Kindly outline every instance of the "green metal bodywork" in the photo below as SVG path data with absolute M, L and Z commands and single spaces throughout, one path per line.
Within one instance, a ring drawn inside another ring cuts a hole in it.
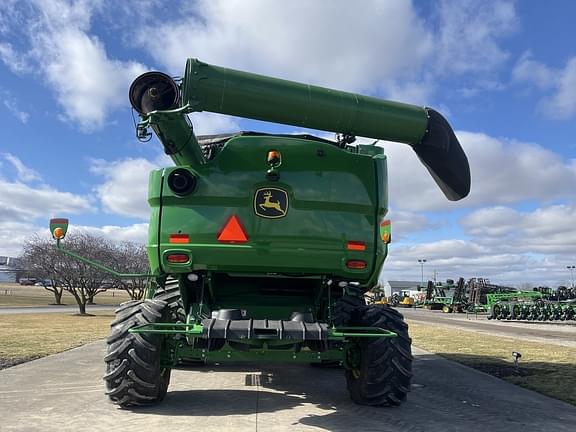
M 381 153 L 375 157 L 347 152 L 329 144 L 298 139 L 269 136 L 240 136 L 229 140 L 217 156 L 206 164 L 188 168 L 199 179 L 195 192 L 185 197 L 176 196 L 165 183 L 174 167 L 153 171 L 150 176 L 149 203 L 152 210 L 150 229 L 149 255 L 153 272 L 174 274 L 205 270 L 217 272 L 268 273 L 304 273 L 311 276 L 327 275 L 359 281 L 368 285 L 374 282 L 378 275 L 387 251 L 376 228 L 387 211 L 387 195 L 384 180 L 386 176 L 386 159 Z M 287 192 L 289 205 L 285 217 L 274 219 L 263 218 L 256 215 L 254 209 L 255 191 L 265 188 L 278 188 Z M 244 228 L 249 241 L 241 244 L 220 243 L 216 238 L 232 214 L 236 215 Z M 272 183 L 266 179 L 266 154 L 271 148 L 281 152 L 283 161 L 279 170 L 280 180 Z M 190 263 L 170 264 L 166 255 L 177 252 L 189 253 Z M 345 262 L 350 259 L 361 259 L 367 262 L 366 269 L 358 270 L 348 269 Z M 186 244 L 170 244 L 170 234 L 189 234 L 190 242 Z M 347 241 L 363 241 L 367 247 L 365 251 L 347 251 Z

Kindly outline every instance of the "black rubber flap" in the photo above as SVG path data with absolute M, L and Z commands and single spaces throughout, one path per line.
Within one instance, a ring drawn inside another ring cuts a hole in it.
M 440 113 L 427 107 L 429 118 L 428 131 L 421 142 L 413 147 L 420 160 L 428 170 L 447 198 L 452 201 L 460 200 L 469 194 L 471 184 L 470 169 L 467 157 L 447 120 Z

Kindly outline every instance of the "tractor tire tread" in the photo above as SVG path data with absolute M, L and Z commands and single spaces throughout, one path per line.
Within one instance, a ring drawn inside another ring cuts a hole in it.
M 130 329 L 137 326 L 162 322 L 167 312 L 167 302 L 159 300 L 142 300 L 130 302 L 128 306 L 118 308 L 117 316 L 111 327 L 111 333 L 107 340 L 108 346 L 108 351 L 105 357 L 106 373 L 103 378 L 107 389 L 106 394 L 113 403 L 122 407 L 144 405 L 160 401 L 164 396 L 168 386 L 169 371 L 163 374 L 160 365 L 160 352 L 161 337 L 154 334 L 129 333 Z
M 387 305 L 368 305 L 358 312 L 353 324 L 360 326 L 381 328 L 395 332 L 398 337 L 391 338 L 363 339 L 358 342 L 361 352 L 361 363 L 358 377 L 350 370 L 346 371 L 347 386 L 351 397 L 354 402 L 361 405 L 378 406 L 396 406 L 405 401 L 411 386 L 412 368 L 411 340 L 408 333 L 408 327 L 401 314 Z

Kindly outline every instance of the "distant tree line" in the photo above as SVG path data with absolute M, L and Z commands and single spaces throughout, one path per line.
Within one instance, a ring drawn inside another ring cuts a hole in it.
M 86 304 L 94 304 L 94 296 L 111 288 L 119 288 L 127 291 L 132 299 L 142 299 L 147 285 L 147 279 L 141 278 L 121 279 L 62 253 L 55 246 L 55 242 L 35 236 L 24 245 L 21 261 L 23 272 L 23 276 L 38 279 L 46 290 L 50 291 L 54 296 L 54 304 L 61 304 L 63 292 L 67 291 L 74 297 L 78 305 L 80 314 L 86 314 Z M 116 243 L 99 236 L 87 233 L 74 233 L 67 236 L 63 243 L 67 249 L 122 273 L 147 273 L 149 268 L 145 246 L 128 242 Z

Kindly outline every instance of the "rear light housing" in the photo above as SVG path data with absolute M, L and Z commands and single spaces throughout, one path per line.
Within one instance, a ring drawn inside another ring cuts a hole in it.
M 189 262 L 190 258 L 188 254 L 182 253 L 171 253 L 166 255 L 166 259 L 168 263 L 175 264 L 185 264 Z
M 367 264 L 366 261 L 360 260 L 349 260 L 346 262 L 346 266 L 348 269 L 359 270 L 363 270 L 367 268 Z

